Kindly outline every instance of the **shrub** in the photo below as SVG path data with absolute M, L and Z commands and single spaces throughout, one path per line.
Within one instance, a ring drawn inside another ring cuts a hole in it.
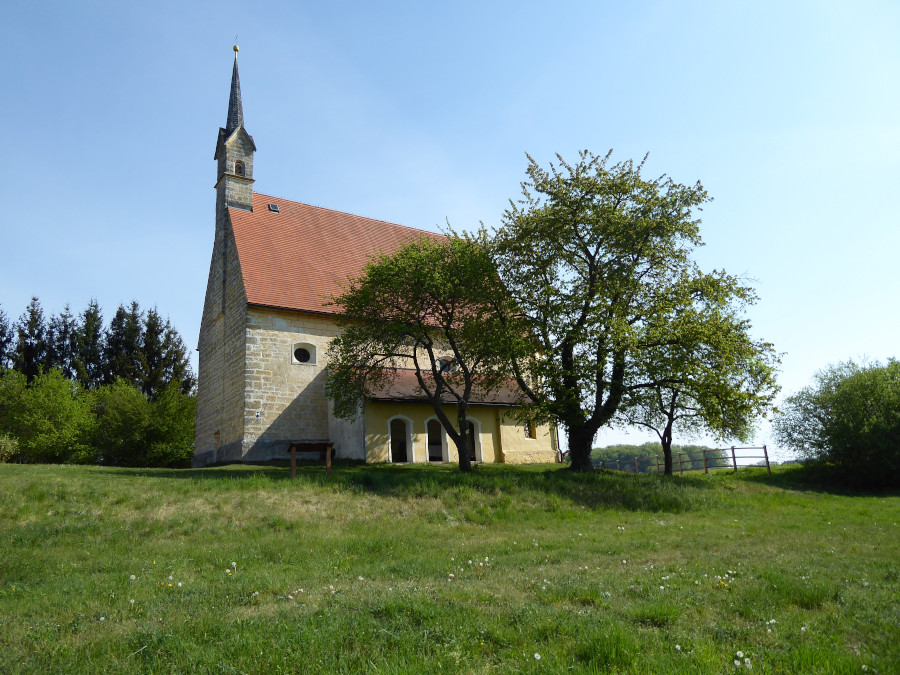
M 0 433 L 0 463 L 5 463 L 17 460 L 19 451 L 18 443 L 17 439 L 4 433 Z
M 193 397 L 181 392 L 179 382 L 170 383 L 161 393 L 156 401 L 150 401 L 135 384 L 119 378 L 115 383 L 98 388 L 94 400 L 94 414 L 98 422 L 93 441 L 98 453 L 98 463 L 119 466 L 157 466 L 174 467 L 189 466 L 193 450 L 196 403 Z
M 851 361 L 831 366 L 816 374 L 814 384 L 788 398 L 774 423 L 775 436 L 780 443 L 794 450 L 806 459 L 825 463 L 837 469 L 844 480 L 852 485 L 878 487 L 900 487 L 900 362 L 892 359 L 886 364 L 858 365 Z
M 12 371 L 5 371 L 0 378 L 0 430 L 17 440 L 19 450 L 17 459 L 26 462 L 68 462 L 91 456 L 90 441 L 93 419 L 90 413 L 91 394 L 80 389 L 77 384 L 65 378 L 59 370 L 53 369 L 36 376 L 30 385 L 25 385 L 25 375 Z

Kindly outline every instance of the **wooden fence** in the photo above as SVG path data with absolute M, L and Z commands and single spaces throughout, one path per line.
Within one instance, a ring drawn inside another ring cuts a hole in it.
M 738 460 L 764 460 L 768 473 L 772 474 L 767 451 L 767 445 L 757 447 L 736 447 L 702 450 L 702 459 L 682 452 L 673 454 L 673 472 L 678 471 L 682 476 L 685 471 L 703 470 L 707 474 L 710 469 L 732 468 L 736 473 L 739 467 Z M 635 473 L 639 473 L 652 469 L 659 473 L 664 473 L 664 457 L 644 458 L 636 458 L 632 459 L 601 461 L 598 467 Z M 762 454 L 747 454 L 746 451 L 762 451 Z M 741 466 L 753 466 L 756 464 L 741 464 Z

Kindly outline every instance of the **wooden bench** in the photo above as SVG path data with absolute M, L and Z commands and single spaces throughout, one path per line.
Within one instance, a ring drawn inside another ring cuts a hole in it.
M 295 441 L 290 443 L 289 447 L 291 458 L 291 476 L 296 478 L 296 472 L 297 452 L 316 452 L 320 453 L 320 457 L 325 460 L 326 468 L 326 475 L 330 476 L 332 471 L 333 448 L 334 442 L 328 441 Z

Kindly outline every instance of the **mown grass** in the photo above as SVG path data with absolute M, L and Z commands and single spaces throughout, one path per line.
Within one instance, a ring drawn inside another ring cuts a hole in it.
M 755 673 L 897 672 L 900 655 L 900 495 L 837 493 L 815 489 L 798 469 L 748 470 L 671 478 L 605 472 L 578 477 L 556 466 L 482 466 L 466 477 L 451 467 L 339 465 L 329 479 L 318 466 L 303 467 L 294 481 L 285 467 L 227 467 L 184 471 L 0 465 L 0 672 L 324 672 L 447 673 L 518 672 L 725 673 L 745 671 L 748 657 Z

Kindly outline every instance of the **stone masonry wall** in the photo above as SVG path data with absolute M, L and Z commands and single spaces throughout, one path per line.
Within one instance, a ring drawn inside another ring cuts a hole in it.
M 240 267 L 227 210 L 217 209 L 220 214 L 217 218 L 215 236 L 198 346 L 199 357 L 197 414 L 194 465 L 201 466 L 219 461 L 239 460 L 242 454 L 243 415 L 244 338 L 247 306 Z
M 363 459 L 362 422 L 352 424 L 333 419 L 325 392 L 326 372 L 326 350 L 331 339 L 337 335 L 338 328 L 330 317 L 256 307 L 250 307 L 247 316 L 244 394 L 244 459 L 260 461 L 286 457 L 290 440 L 330 440 L 335 442 L 336 457 Z M 294 347 L 303 344 L 314 355 L 310 363 L 299 363 L 293 357 Z

